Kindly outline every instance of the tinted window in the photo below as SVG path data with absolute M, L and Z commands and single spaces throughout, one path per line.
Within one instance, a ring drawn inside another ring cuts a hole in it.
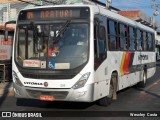
M 147 49 L 147 37 L 146 32 L 143 31 L 143 50 L 146 51 Z
M 116 50 L 117 49 L 117 45 L 116 34 L 116 22 L 112 21 L 113 20 L 108 20 L 107 24 L 108 22 L 107 26 L 108 24 L 108 35 L 109 45 L 109 49 L 112 50 Z
M 138 28 L 137 33 L 137 50 L 142 50 L 142 41 L 141 36 L 141 32 Z
M 123 24 L 119 24 L 119 30 L 120 44 L 120 49 L 123 50 L 127 50 L 127 26 Z
M 105 27 L 104 26 L 100 26 L 99 33 L 99 53 L 101 54 L 106 52 L 106 50 L 105 45 L 106 47 L 106 43 L 105 40 L 106 42 L 105 36 L 106 38 L 106 34 Z
M 94 28 L 94 55 L 95 55 L 94 59 L 95 57 L 94 62 L 94 69 L 96 70 L 102 62 L 106 59 L 107 55 L 106 35 L 106 17 L 100 15 L 96 15 L 95 17 Z
M 133 50 L 131 51 L 135 50 L 135 44 L 134 39 L 135 41 L 134 28 L 133 27 L 129 27 L 129 50 Z
M 153 43 L 152 34 L 150 33 L 148 33 L 148 50 L 151 51 L 153 50 Z

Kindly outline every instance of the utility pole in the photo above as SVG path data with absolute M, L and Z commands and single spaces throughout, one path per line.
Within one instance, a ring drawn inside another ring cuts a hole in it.
M 110 3 L 113 1 L 111 0 L 106 0 L 106 8 L 109 9 Z
M 156 0 L 153 0 L 153 2 L 154 2 L 152 6 L 151 6 L 154 10 L 151 22 L 152 22 L 154 30 L 156 27 L 156 22 L 155 17 L 159 15 L 159 13 L 158 9 L 160 5 L 160 4 L 158 4 Z
M 7 3 L 7 7 L 6 16 L 6 21 L 9 21 L 10 19 L 10 3 Z

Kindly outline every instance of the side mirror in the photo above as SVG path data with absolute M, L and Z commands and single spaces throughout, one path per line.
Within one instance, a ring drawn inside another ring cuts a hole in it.
M 10 24 L 16 24 L 16 21 L 10 21 L 6 22 L 4 27 L 5 27 L 4 40 L 7 41 L 8 39 L 8 34 L 7 25 Z
M 4 41 L 8 41 L 8 31 L 9 30 L 5 29 L 4 37 Z

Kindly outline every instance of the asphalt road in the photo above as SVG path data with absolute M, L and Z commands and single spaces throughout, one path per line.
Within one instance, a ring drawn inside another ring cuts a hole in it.
M 160 73 L 159 75 L 160 68 L 160 64 L 157 64 L 157 69 L 156 73 L 152 78 L 148 79 L 146 88 L 144 89 L 140 89 L 135 86 L 126 89 L 119 92 L 118 95 L 118 100 L 114 101 L 113 102 L 112 104 L 107 107 L 97 106 L 96 102 L 92 103 L 84 103 L 64 102 L 54 102 L 50 104 L 44 101 L 35 100 L 23 99 L 19 100 L 21 101 L 17 101 L 15 97 L 9 96 L 5 97 L 5 100 L 2 96 L 0 99 L 0 111 L 19 111 L 17 112 L 33 111 L 40 112 L 53 111 L 49 113 L 53 115 L 58 113 L 55 112 L 59 111 L 71 111 L 70 114 L 74 116 L 75 112 L 72 113 L 72 111 L 76 111 L 82 113 L 82 117 L 76 117 L 77 120 L 78 119 L 91 119 L 93 120 L 98 118 L 100 120 L 106 120 L 106 119 L 105 115 L 102 115 L 101 117 L 92 117 L 92 113 L 93 115 L 94 116 L 99 112 L 105 111 L 104 114 L 106 114 L 111 113 L 110 111 L 117 113 L 116 111 L 127 111 L 132 112 L 139 111 L 143 114 L 144 112 L 142 111 L 146 111 L 150 113 L 150 112 L 155 111 L 155 113 L 160 114 Z M 115 116 L 114 115 L 111 117 L 107 117 L 107 120 L 111 120 L 115 119 L 122 120 L 135 120 L 139 119 L 156 120 L 160 119 L 160 118 L 156 117 L 144 117 L 146 118 L 140 117 L 126 117 L 124 118 L 120 117 L 122 116 L 113 118 Z M 73 117 L 66 117 L 58 115 L 60 116 L 55 119 L 61 120 L 62 119 L 67 119 L 71 120 L 72 119 L 76 119 Z M 90 117 L 85 117 L 85 113 L 87 114 L 91 114 Z M 5 119 L 5 120 L 10 118 L 0 118 L 0 120 Z M 53 118 L 46 118 L 47 120 Z M 20 118 L 16 118 L 16 119 L 22 119 Z

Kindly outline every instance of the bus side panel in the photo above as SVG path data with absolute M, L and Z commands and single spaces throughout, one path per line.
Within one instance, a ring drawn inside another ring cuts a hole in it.
M 107 80 L 105 81 L 101 81 L 94 84 L 94 101 L 95 101 L 108 95 L 109 93 L 109 87 L 108 82 L 110 81 Z
M 147 78 L 149 78 L 155 74 L 156 68 L 156 60 L 155 53 L 153 52 L 138 52 L 136 62 L 137 60 L 137 66 L 141 66 L 141 69 L 143 72 L 144 68 L 145 66 L 147 69 Z M 137 71 L 139 71 L 138 69 Z
M 137 54 L 136 52 L 126 51 L 119 51 L 120 56 L 119 59 L 119 72 L 120 70 L 119 74 L 118 85 L 118 90 L 120 90 L 133 85 L 137 83 L 139 80 L 140 82 L 139 78 L 139 74 L 136 70 L 136 66 L 137 62 L 136 59 L 137 58 Z
M 156 71 L 156 67 L 152 68 L 151 68 L 147 70 L 147 78 L 151 78 L 155 73 Z
M 119 67 L 119 52 L 109 52 L 111 51 L 107 52 L 107 57 L 95 72 L 95 78 L 94 76 L 95 81 L 94 90 L 94 100 L 96 100 L 106 96 L 109 94 L 109 88 L 111 76 L 113 71 L 115 71 L 120 72 L 118 71 Z

